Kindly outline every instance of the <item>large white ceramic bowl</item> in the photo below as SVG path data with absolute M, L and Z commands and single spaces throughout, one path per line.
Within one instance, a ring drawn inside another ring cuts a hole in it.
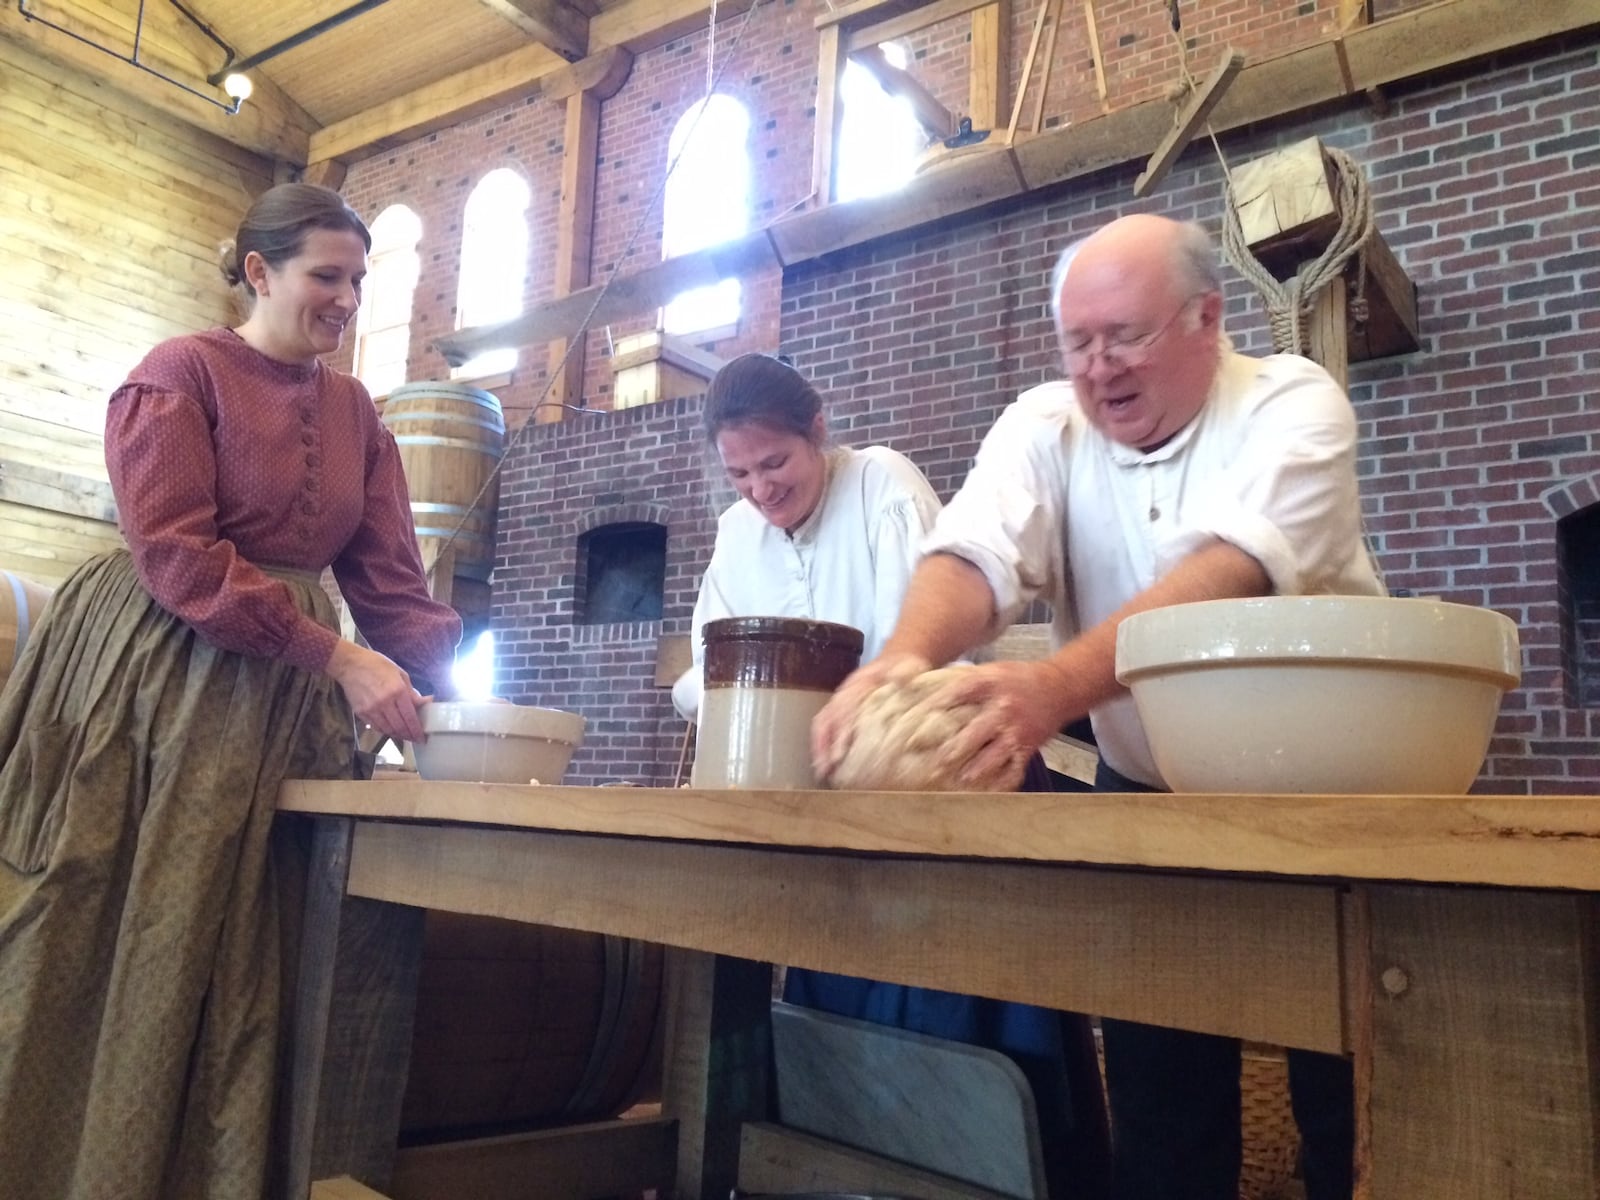
M 585 725 L 583 716 L 554 709 L 509 704 L 462 702 L 434 702 L 423 707 L 420 716 L 427 740 L 412 746 L 418 772 L 424 780 L 482 781 L 495 783 L 560 784 L 576 747 L 581 743 Z
M 1198 792 L 1344 794 L 1462 794 L 1469 790 L 1484 760 L 1504 692 L 1516 686 L 1521 675 L 1519 642 L 1514 622 L 1492 610 L 1420 599 L 1313 596 L 1223 600 L 1180 605 L 1137 614 L 1121 622 L 1117 637 L 1116 678 L 1130 688 L 1159 771 L 1174 790 Z

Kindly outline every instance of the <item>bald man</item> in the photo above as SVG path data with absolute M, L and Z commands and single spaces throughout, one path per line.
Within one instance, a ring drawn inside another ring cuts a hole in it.
M 1355 467 L 1356 422 L 1346 394 L 1322 368 L 1299 356 L 1248 357 L 1234 352 L 1221 329 L 1223 300 L 1214 249 L 1200 227 L 1147 214 L 1119 219 L 1066 250 L 1053 277 L 1052 298 L 1067 380 L 1032 388 L 1006 409 L 985 439 L 971 473 L 930 534 L 894 630 L 877 659 L 847 680 L 813 725 L 813 754 L 824 778 L 848 748 L 862 698 L 886 679 L 906 678 L 964 655 L 999 634 L 1037 597 L 1051 603 L 1057 651 L 1045 661 L 976 666 L 947 688 L 947 702 L 977 704 L 979 713 L 945 748 L 953 773 L 974 780 L 1009 770 L 1018 780 L 1029 757 L 1056 731 L 1088 714 L 1100 749 L 1097 791 L 1166 790 L 1129 695 L 1114 679 L 1116 626 L 1132 613 L 1186 602 L 1277 594 L 1383 594 L 1362 537 Z M 1114 1200 L 1237 1200 L 1240 1154 L 1238 1041 L 1108 1020 L 1103 1025 L 1113 1140 Z M 1291 1084 L 1305 1142 L 1308 1200 L 1343 1200 L 1350 1195 L 1353 1112 L 1349 1064 L 1340 1058 L 1292 1053 Z

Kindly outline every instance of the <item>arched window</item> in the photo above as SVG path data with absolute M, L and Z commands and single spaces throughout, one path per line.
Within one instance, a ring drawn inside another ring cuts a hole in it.
M 919 156 L 929 141 L 907 97 L 887 93 L 870 70 L 854 61 L 849 61 L 840 84 L 841 119 L 835 170 L 835 195 L 839 202 L 896 191 L 913 176 Z M 891 65 L 904 71 L 907 60 L 904 46 L 891 42 L 881 44 L 885 60 Z
M 668 163 L 678 162 L 667 182 L 663 205 L 663 258 L 669 258 L 696 251 L 745 234 L 749 225 L 748 111 L 731 97 L 714 94 L 692 106 L 678 121 L 669 140 Z M 734 278 L 686 292 L 673 300 L 663 312 L 663 327 L 668 333 L 685 334 L 704 333 L 738 323 L 741 293 L 739 280 Z
M 527 212 L 530 201 L 530 187 L 517 171 L 500 167 L 487 173 L 468 197 L 464 214 L 456 329 L 462 329 L 503 322 L 521 315 L 529 248 Z M 510 371 L 517 363 L 516 348 L 488 350 L 452 372 L 453 378 L 474 377 Z
M 363 288 L 363 303 L 358 312 L 354 371 L 374 397 L 383 396 L 406 381 L 413 299 L 420 272 L 420 261 L 417 250 L 423 228 L 417 215 L 405 205 L 395 204 L 384 209 L 370 227 L 372 242 L 367 276 Z

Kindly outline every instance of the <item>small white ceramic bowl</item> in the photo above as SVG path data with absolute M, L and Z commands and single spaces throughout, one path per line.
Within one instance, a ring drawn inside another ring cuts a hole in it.
M 559 784 L 574 752 L 581 742 L 586 720 L 580 715 L 558 710 L 522 705 L 452 701 L 429 703 L 419 712 L 427 740 L 411 747 L 421 779 L 527 784 L 531 782 Z
M 1492 610 L 1429 600 L 1338 596 L 1222 600 L 1174 606 L 1133 615 L 1118 627 L 1116 677 L 1130 688 L 1158 768 L 1174 791 L 1241 793 L 1365 794 L 1463 794 L 1469 790 L 1483 763 L 1504 693 L 1520 682 L 1520 649 L 1515 623 Z

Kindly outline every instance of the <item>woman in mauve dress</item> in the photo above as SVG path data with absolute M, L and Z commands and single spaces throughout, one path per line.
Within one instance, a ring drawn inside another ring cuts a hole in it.
M 821 399 L 809 382 L 780 358 L 748 353 L 724 365 L 708 386 L 704 423 L 707 441 L 741 499 L 721 514 L 711 561 L 701 582 L 692 625 L 693 665 L 673 686 L 673 701 L 685 719 L 697 720 L 702 692 L 702 631 L 707 621 L 740 616 L 800 617 L 854 626 L 864 634 L 864 662 L 876 656 L 895 623 L 923 541 L 941 507 L 931 485 L 908 459 L 888 447 L 829 448 Z M 1049 1191 L 1054 1200 L 1093 1200 L 1103 1190 L 1107 1159 L 1103 1103 L 1087 1017 L 1027 1005 L 792 967 L 786 971 L 784 1000 L 831 1013 L 999 1050 L 1026 1074 L 1036 1102 Z M 1023 790 L 1052 791 L 1048 773 L 1036 755 Z
M 396 447 L 361 383 L 324 365 L 355 317 L 371 238 L 359 217 L 331 190 L 290 183 L 266 191 L 246 214 L 223 271 L 252 298 L 243 324 L 171 339 L 152 350 L 110 399 L 104 447 L 127 548 L 88 561 L 56 593 L 0 699 L 0 1193 L 11 1200 L 260 1200 L 278 1161 L 273 1132 L 280 1043 L 280 964 L 294 949 L 294 886 L 304 864 L 300 824 L 272 820 L 283 779 L 350 777 L 355 755 L 353 714 L 398 739 L 420 736 L 417 708 L 429 692 L 445 692 L 461 626 L 454 612 L 429 598 Z M 373 651 L 342 640 L 318 577 L 328 566 Z

